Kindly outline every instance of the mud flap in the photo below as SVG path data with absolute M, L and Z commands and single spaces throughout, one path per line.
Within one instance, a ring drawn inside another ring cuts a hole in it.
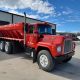
M 37 60 L 37 55 L 35 50 L 33 50 L 33 62 L 34 64 Z

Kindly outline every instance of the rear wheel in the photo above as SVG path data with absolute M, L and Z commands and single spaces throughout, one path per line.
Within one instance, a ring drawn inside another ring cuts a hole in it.
M 53 70 L 54 69 L 55 61 L 50 54 L 51 53 L 47 50 L 41 50 L 38 55 L 38 59 L 37 57 L 38 61 L 38 64 L 40 68 L 44 70 L 49 72 Z
M 4 51 L 5 46 L 5 42 L 4 41 L 0 41 L 0 50 L 3 51 Z
M 12 54 L 13 53 L 12 44 L 11 42 L 5 42 L 5 52 L 8 54 Z

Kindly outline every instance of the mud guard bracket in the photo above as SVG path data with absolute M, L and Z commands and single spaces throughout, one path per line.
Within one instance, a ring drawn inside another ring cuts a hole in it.
M 35 48 L 33 51 L 33 62 L 34 64 L 37 60 L 37 56 Z

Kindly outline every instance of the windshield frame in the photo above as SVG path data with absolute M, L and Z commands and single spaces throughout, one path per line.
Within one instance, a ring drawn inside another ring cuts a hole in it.
M 53 35 L 56 35 L 54 34 L 53 33 L 52 31 L 53 27 L 53 26 L 49 24 L 38 24 L 37 27 L 38 33 L 40 34 Z M 41 33 L 39 30 L 40 27 L 41 29 L 44 31 L 43 32 L 45 33 Z M 46 30 L 47 30 L 47 31 L 46 31 L 42 29 L 45 29 L 43 28 L 41 28 L 41 27 L 45 27 Z M 55 28 L 56 26 L 54 24 L 54 30 L 57 30 Z M 49 30 L 51 32 L 48 32 L 48 30 L 50 27 L 51 30 Z M 48 27 L 48 28 L 47 28 L 47 27 Z

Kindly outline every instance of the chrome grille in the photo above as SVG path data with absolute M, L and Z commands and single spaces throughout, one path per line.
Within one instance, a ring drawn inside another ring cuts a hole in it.
M 72 51 L 72 40 L 65 40 L 64 43 L 64 54 L 68 53 Z

